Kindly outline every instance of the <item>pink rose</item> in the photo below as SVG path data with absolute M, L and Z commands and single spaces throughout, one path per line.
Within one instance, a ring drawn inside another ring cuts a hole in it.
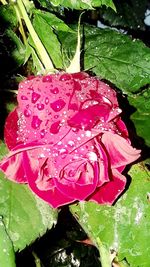
M 21 183 L 27 183 L 34 193 L 54 207 L 58 207 L 76 201 L 89 200 L 97 202 L 101 204 L 112 204 L 124 189 L 126 182 L 126 178 L 121 174 L 126 165 L 136 160 L 140 155 L 140 151 L 133 148 L 130 144 L 126 127 L 120 117 L 121 111 L 118 104 L 115 91 L 106 84 L 95 77 L 91 77 L 85 73 L 68 74 L 64 73 L 59 73 L 51 75 L 32 77 L 24 81 L 19 84 L 18 99 L 18 106 L 14 111 L 10 113 L 6 121 L 5 128 L 5 140 L 10 152 L 0 163 L 0 168 L 6 175 L 8 179 Z

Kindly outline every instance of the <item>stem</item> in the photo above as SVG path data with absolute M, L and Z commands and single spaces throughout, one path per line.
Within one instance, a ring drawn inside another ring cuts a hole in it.
M 47 52 L 42 43 L 33 27 L 31 22 L 26 11 L 24 4 L 23 4 L 22 0 L 17 0 L 18 7 L 19 7 L 21 12 L 26 25 L 31 36 L 35 45 L 37 51 L 40 57 L 45 68 L 46 69 L 54 70 L 54 67 L 52 61 L 51 61 Z
M 103 244 L 102 243 L 98 237 L 96 240 L 96 241 L 98 245 L 98 247 L 100 254 L 100 259 L 102 267 L 111 267 L 112 265 L 112 261 L 110 255 L 110 254 Z
M 14 8 L 16 12 L 17 17 L 19 22 L 19 29 L 23 39 L 24 44 L 26 44 L 27 39 L 26 38 L 25 32 L 23 27 L 22 22 L 20 15 L 19 9 L 17 5 L 15 4 L 14 3 Z
M 15 255 L 12 243 L 6 231 L 5 226 L 2 220 L 2 217 L 0 217 L 0 266 L 7 267 L 16 267 L 15 260 Z
M 0 0 L 0 1 L 3 5 L 7 5 L 8 4 L 6 0 Z
M 80 72 L 80 52 L 81 42 L 80 29 L 81 17 L 83 13 L 82 13 L 79 18 L 78 27 L 77 43 L 75 55 L 74 56 L 69 67 L 66 70 L 66 72 L 71 73 Z
M 32 254 L 35 260 L 35 263 L 36 267 L 41 267 L 41 263 L 40 260 L 34 251 L 32 251 Z
M 17 95 L 18 94 L 18 90 L 14 90 L 8 89 L 5 90 L 4 88 L 3 91 L 8 92 L 9 94 L 9 92 Z

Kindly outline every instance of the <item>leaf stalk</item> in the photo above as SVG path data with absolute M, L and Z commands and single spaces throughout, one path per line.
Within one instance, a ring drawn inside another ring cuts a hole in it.
M 52 62 L 46 50 L 37 34 L 31 22 L 27 13 L 26 9 L 22 0 L 17 0 L 17 4 L 21 12 L 23 18 L 25 22 L 27 28 L 32 38 L 37 51 L 40 57 L 44 67 L 46 70 L 50 70 L 54 71 L 54 67 Z

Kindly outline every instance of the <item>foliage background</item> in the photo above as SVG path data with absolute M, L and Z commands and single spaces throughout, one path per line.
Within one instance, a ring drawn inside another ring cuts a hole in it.
M 5 238 L 9 245 L 7 252 L 9 256 L 5 267 L 14 266 L 12 252 L 13 248 L 16 252 L 16 267 L 33 266 L 42 266 L 46 267 L 53 266 L 67 266 L 104 267 L 111 266 L 113 252 L 117 250 L 117 255 L 113 262 L 113 266 L 149 267 L 150 258 L 149 243 L 150 238 L 149 233 L 150 222 L 148 218 L 150 214 L 149 207 L 150 197 L 149 193 L 150 141 L 150 126 L 149 122 L 150 110 L 150 55 L 149 26 L 145 24 L 145 14 L 149 14 L 150 2 L 146 0 L 142 1 L 136 0 L 123 1 L 119 0 L 89 0 L 85 1 L 67 0 L 39 0 L 34 2 L 24 1 L 25 6 L 34 27 L 48 54 L 57 69 L 65 69 L 74 55 L 77 39 L 77 25 L 79 16 L 83 10 L 81 30 L 82 34 L 82 44 L 81 57 L 82 69 L 101 78 L 118 91 L 118 98 L 123 112 L 122 116 L 128 128 L 133 145 L 143 150 L 140 163 L 133 166 L 128 173 L 128 181 L 126 193 L 117 201 L 113 207 L 101 206 L 91 203 L 81 203 L 64 208 L 58 211 L 52 209 L 46 204 L 30 193 L 26 186 L 17 185 L 8 181 L 0 174 L 0 230 L 0 241 Z M 24 31 L 19 30 L 20 23 L 17 14 L 19 0 L 15 4 L 12 2 L 8 3 L 3 0 L 0 6 L 0 69 L 1 73 L 0 92 L 0 111 L 1 117 L 0 130 L 1 140 L 3 140 L 4 122 L 7 115 L 16 103 L 16 97 L 10 90 L 17 90 L 18 82 L 25 76 L 44 71 L 41 55 L 37 53 L 36 46 L 21 17 Z M 0 153 L 1 158 L 7 153 L 5 145 L 1 142 Z M 0 257 L 1 263 L 6 252 L 4 245 L 0 250 L 4 252 Z

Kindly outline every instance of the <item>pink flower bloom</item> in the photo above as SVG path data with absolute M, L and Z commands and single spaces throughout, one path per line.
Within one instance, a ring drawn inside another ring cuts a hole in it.
M 126 178 L 121 174 L 126 165 L 136 160 L 140 155 L 140 151 L 133 148 L 130 144 L 126 127 L 120 117 L 121 110 L 118 105 L 115 91 L 106 84 L 94 77 L 91 77 L 84 73 L 69 74 L 63 73 L 59 73 L 51 75 L 33 77 L 20 83 L 18 94 L 18 106 L 14 111 L 10 113 L 6 121 L 5 128 L 5 140 L 10 152 L 0 163 L 0 168 L 6 175 L 8 179 L 21 183 L 27 183 L 34 193 L 54 207 L 57 207 L 77 201 L 84 200 L 89 200 L 97 202 L 101 204 L 112 204 L 124 189 L 126 182 Z

